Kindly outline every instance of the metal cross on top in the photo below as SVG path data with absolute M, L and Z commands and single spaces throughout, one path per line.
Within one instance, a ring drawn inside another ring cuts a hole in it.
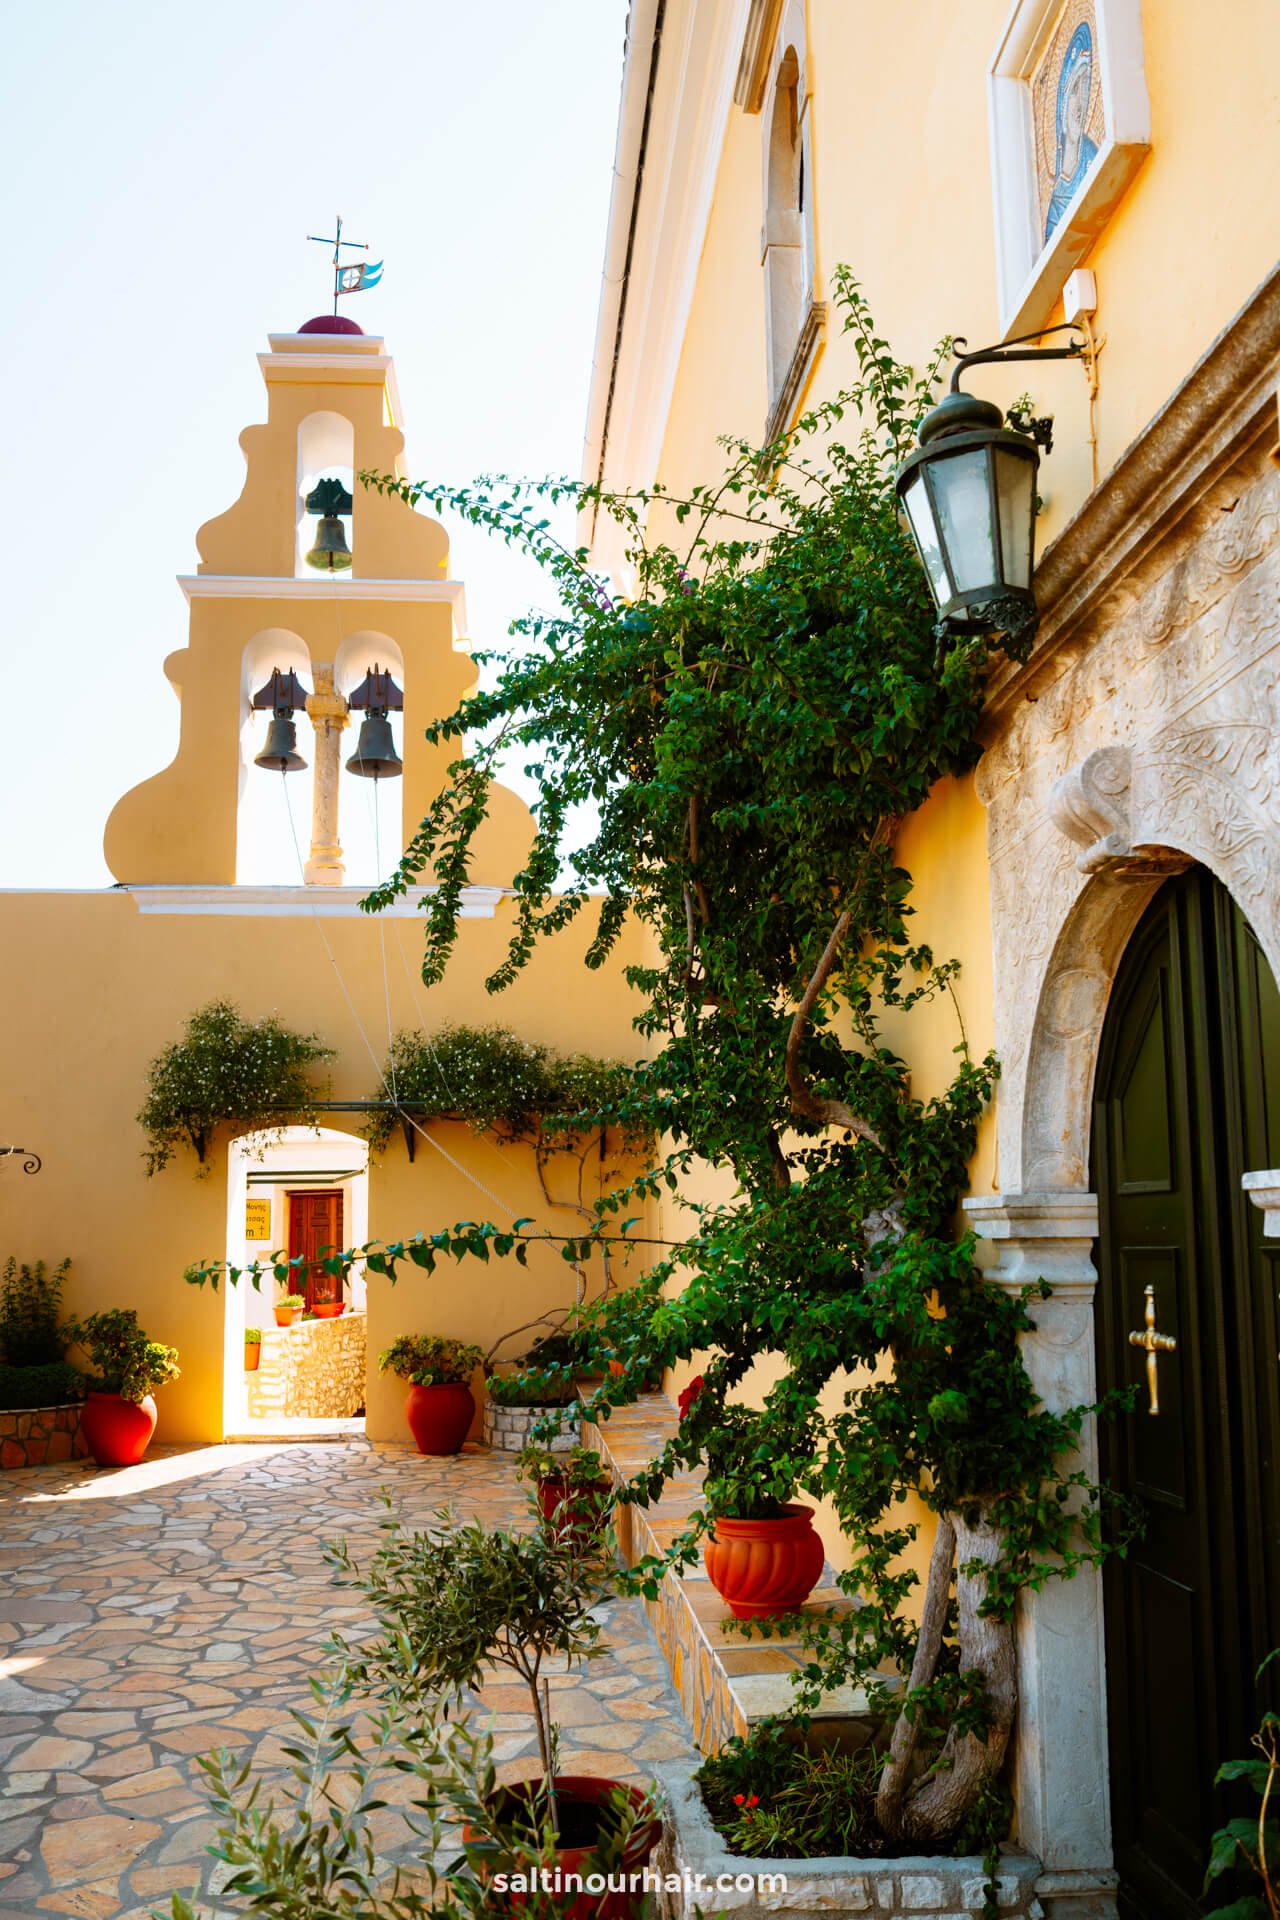
M 331 237 L 308 235 L 306 239 L 333 247 L 332 263 L 334 272 L 333 310 L 336 317 L 338 310 L 338 300 L 341 295 L 369 289 L 377 284 L 381 276 L 383 261 L 356 263 L 344 266 L 341 260 L 341 249 L 345 247 L 368 251 L 368 244 L 342 239 L 342 219 L 340 215 L 335 217 L 335 235 Z

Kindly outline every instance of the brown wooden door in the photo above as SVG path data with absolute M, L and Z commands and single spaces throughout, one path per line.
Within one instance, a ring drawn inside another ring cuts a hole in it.
M 1222 1759 L 1245 1755 L 1259 1709 L 1253 1671 L 1280 1635 L 1280 1535 L 1275 1469 L 1280 1420 L 1276 1330 L 1277 1252 L 1263 1241 L 1261 1215 L 1241 1191 L 1241 1174 L 1280 1160 L 1280 995 L 1249 926 L 1213 878 L 1197 868 L 1163 886 L 1134 935 L 1116 982 L 1103 1033 L 1095 1095 L 1094 1172 L 1100 1203 L 1098 1358 L 1101 1387 L 1137 1384 L 1139 1407 L 1101 1431 L 1104 1476 L 1141 1509 L 1144 1536 L 1105 1574 L 1107 1673 L 1114 1834 L 1124 1914 L 1147 1920 L 1185 1920 L 1198 1912 L 1209 1834 L 1229 1809 L 1212 1781 Z M 1128 1338 L 1143 1331 L 1147 1287 L 1153 1288 L 1158 1331 L 1176 1339 L 1176 1350 L 1158 1355 L 1158 1415 L 1150 1414 L 1144 1354 Z
M 343 1244 L 343 1194 L 341 1189 L 289 1191 L 289 1253 L 291 1258 L 302 1258 L 311 1263 L 340 1250 Z M 310 1263 L 303 1289 L 308 1309 L 342 1299 L 341 1280 Z

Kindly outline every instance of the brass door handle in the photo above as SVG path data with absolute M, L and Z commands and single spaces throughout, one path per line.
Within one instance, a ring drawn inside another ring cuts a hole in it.
M 1175 1352 L 1177 1345 L 1175 1338 L 1156 1331 L 1156 1304 L 1153 1284 L 1145 1288 L 1144 1327 L 1142 1331 L 1131 1331 L 1128 1335 L 1129 1345 L 1145 1350 L 1150 1416 L 1157 1416 L 1159 1412 L 1157 1357 L 1160 1352 Z

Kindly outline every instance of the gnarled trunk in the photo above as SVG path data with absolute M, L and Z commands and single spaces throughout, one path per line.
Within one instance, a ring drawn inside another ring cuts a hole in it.
M 918 1731 L 904 1711 L 896 1723 L 877 1798 L 877 1819 L 887 1836 L 930 1852 L 945 1849 L 974 1803 L 983 1784 L 998 1775 L 1011 1737 L 1017 1702 L 1015 1651 L 1011 1624 L 978 1613 L 987 1591 L 987 1571 L 999 1561 L 1003 1543 L 1000 1529 L 991 1521 L 989 1503 L 977 1502 L 967 1509 L 940 1515 L 916 1656 L 909 1684 L 910 1691 L 928 1682 L 936 1669 L 952 1564 L 956 1566 L 961 1672 L 978 1671 L 984 1683 L 991 1719 L 984 1736 L 950 1731 L 941 1754 L 925 1776 L 908 1789 L 909 1771 Z

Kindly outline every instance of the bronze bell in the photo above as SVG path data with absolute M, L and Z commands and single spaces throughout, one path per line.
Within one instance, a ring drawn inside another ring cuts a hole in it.
M 352 557 L 339 515 L 352 513 L 353 498 L 339 479 L 321 479 L 304 501 L 306 511 L 320 515 L 315 543 L 305 556 L 306 563 L 316 569 L 332 571 L 350 569 Z
M 271 720 L 266 742 L 262 751 L 255 756 L 254 765 L 265 769 L 287 773 L 305 768 L 307 763 L 296 751 L 296 725 L 286 712 L 277 712 Z
M 393 734 L 386 711 L 375 711 L 368 712 L 361 724 L 356 750 L 346 763 L 348 771 L 364 777 L 380 778 L 397 777 L 403 773 L 403 763 L 396 752 Z

